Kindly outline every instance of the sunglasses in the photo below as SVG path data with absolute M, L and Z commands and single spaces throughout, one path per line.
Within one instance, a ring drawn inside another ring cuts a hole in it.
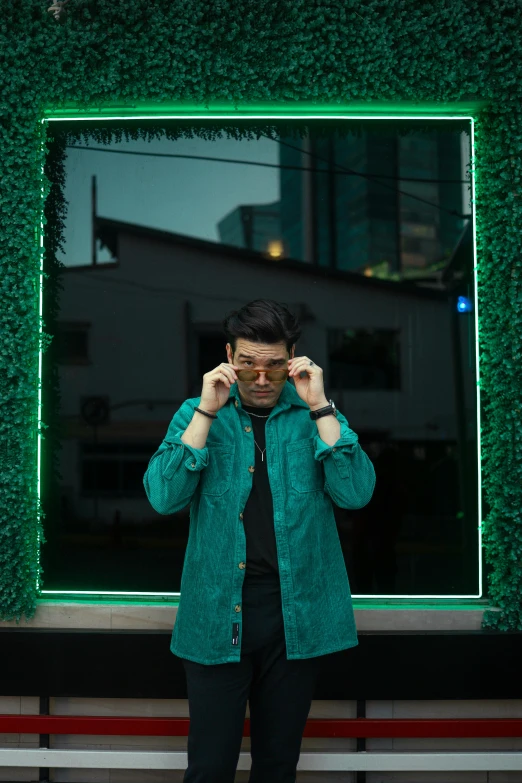
M 257 380 L 261 372 L 265 372 L 267 380 L 277 383 L 280 383 L 284 381 L 288 378 L 289 374 L 288 370 L 284 369 L 276 369 L 267 371 L 250 369 L 241 369 L 236 371 L 236 374 L 239 380 L 248 382 Z

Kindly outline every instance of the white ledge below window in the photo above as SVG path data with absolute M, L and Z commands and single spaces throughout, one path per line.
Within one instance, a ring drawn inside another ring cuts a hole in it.
M 129 601 L 116 600 L 101 596 L 97 599 L 91 595 L 83 598 L 38 599 L 36 613 L 30 621 L 25 619 L 0 622 L 0 630 L 10 628 L 22 630 L 37 629 L 101 630 L 172 631 L 177 611 L 177 599 L 164 599 L 149 601 L 133 599 Z M 456 599 L 402 600 L 384 599 L 353 600 L 357 629 L 359 633 L 384 632 L 445 632 L 480 631 L 484 612 L 490 609 L 496 611 L 487 600 L 479 599 L 460 600 Z

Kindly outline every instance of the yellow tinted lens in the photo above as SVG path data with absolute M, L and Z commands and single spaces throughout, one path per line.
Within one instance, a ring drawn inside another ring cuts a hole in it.
M 240 381 L 251 381 L 257 378 L 257 374 L 255 371 L 249 370 L 238 370 L 236 373 Z
M 288 370 L 273 370 L 267 372 L 266 376 L 268 380 L 275 382 L 281 381 L 285 380 L 288 376 Z

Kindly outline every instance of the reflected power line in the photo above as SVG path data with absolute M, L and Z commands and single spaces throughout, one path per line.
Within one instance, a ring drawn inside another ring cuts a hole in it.
M 166 158 L 177 158 L 207 161 L 281 169 L 315 172 L 322 174 L 330 173 L 323 168 L 306 167 L 297 165 L 283 164 L 275 164 L 216 157 L 170 153 L 160 153 L 126 150 L 119 150 L 77 145 L 66 145 L 66 149 L 75 149 L 116 154 Z M 427 178 L 420 178 L 386 175 L 371 175 L 344 167 L 335 162 L 333 174 L 343 176 L 358 176 L 374 182 L 392 191 L 430 206 L 435 209 L 463 219 L 470 219 L 471 215 L 464 215 L 456 210 L 450 210 L 416 195 L 405 192 L 397 188 L 378 181 L 382 179 L 423 183 L 470 184 L 468 180 L 451 180 Z M 261 134 L 267 138 L 277 143 L 305 153 L 316 160 L 330 164 L 328 160 L 318 155 L 277 139 L 272 138 L 265 134 Z

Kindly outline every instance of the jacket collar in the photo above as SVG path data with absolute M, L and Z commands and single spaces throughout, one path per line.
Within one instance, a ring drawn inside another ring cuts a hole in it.
M 289 409 L 292 406 L 302 407 L 308 409 L 309 405 L 300 398 L 293 384 L 287 380 L 284 384 L 280 395 L 271 416 L 281 411 Z M 236 408 L 242 407 L 242 403 L 239 394 L 237 382 L 230 387 L 229 401 L 228 404 L 234 404 Z

